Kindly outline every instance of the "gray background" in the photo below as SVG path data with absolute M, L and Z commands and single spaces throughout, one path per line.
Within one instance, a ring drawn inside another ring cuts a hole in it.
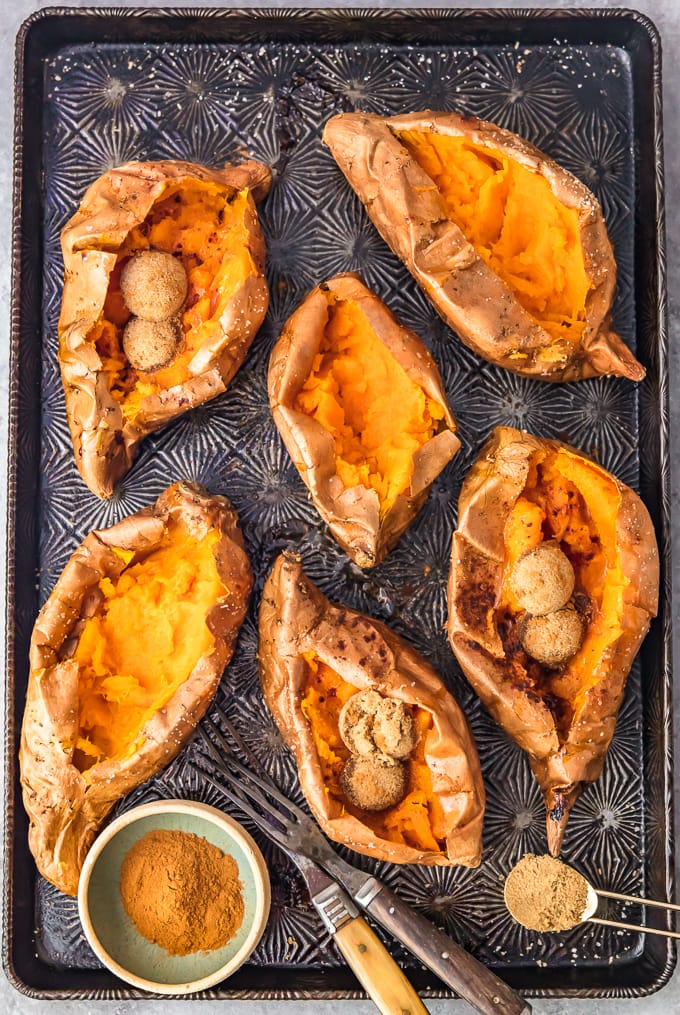
M 661 35 L 664 57 L 664 97 L 668 272 L 671 347 L 669 388 L 671 401 L 672 493 L 674 513 L 677 506 L 680 457 L 676 449 L 680 428 L 680 399 L 676 398 L 680 367 L 676 338 L 680 324 L 680 266 L 676 256 L 680 242 L 680 118 L 680 0 L 650 0 L 634 5 L 654 21 Z M 3 0 L 0 12 L 0 50 L 4 67 L 0 80 L 0 121 L 5 125 L 0 135 L 0 276 L 0 437 L 2 460 L 6 458 L 7 396 L 9 329 L 12 148 L 12 77 L 10 70 L 16 32 L 23 20 L 36 10 L 51 5 L 24 0 Z M 300 1015 L 314 1011 L 315 1015 L 368 1015 L 376 1010 L 369 1002 L 214 1002 L 145 1000 L 139 1001 L 82 1002 L 34 1001 L 19 994 L 0 976 L 0 1012 L 69 1015 L 100 1013 L 110 1015 L 135 1015 L 167 1005 L 177 1015 L 189 1010 L 189 1005 L 200 1005 L 200 1012 L 225 1011 L 239 1015 Z M 539 1015 L 627 1015 L 668 1015 L 680 1011 L 680 967 L 668 985 L 650 998 L 633 1000 L 591 1001 L 533 1001 L 533 1010 Z M 433 1015 L 461 1015 L 471 1009 L 462 1002 L 432 1001 L 427 1004 Z M 545 3 L 534 0 L 533 7 L 616 8 L 622 4 L 585 2 Z M 678 534 L 673 539 L 673 594 L 676 602 L 679 593 Z M 468 0 L 464 7 L 529 7 L 530 0 L 524 4 Z M 290 0 L 284 4 L 242 0 L 233 6 L 310 6 Z M 357 1 L 352 6 L 449 6 L 430 2 L 363 4 Z M 199 7 L 199 2 L 188 4 L 146 0 L 147 6 Z M 676 827 L 680 827 L 680 775 L 675 783 Z M 676 718 L 675 731 L 676 757 L 680 758 L 680 720 Z M 0 519 L 4 518 L 5 481 L 0 482 Z M 351 3 L 329 0 L 317 6 L 344 7 Z M 110 7 L 138 6 L 121 0 L 112 0 Z M 676 677 L 675 700 L 680 703 L 680 677 Z M 678 636 L 674 640 L 675 655 L 680 658 Z M 75 2 L 72 7 L 100 5 Z M 201 6 L 230 6 L 206 3 Z

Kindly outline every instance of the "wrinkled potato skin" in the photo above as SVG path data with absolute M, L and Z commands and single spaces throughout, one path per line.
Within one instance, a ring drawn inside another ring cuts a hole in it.
M 640 381 L 646 373 L 619 336 L 608 327 L 617 268 L 600 207 L 594 195 L 580 181 L 521 137 L 496 125 L 470 116 L 427 111 L 386 118 L 357 111 L 338 115 L 327 121 L 323 138 L 350 184 L 359 196 L 383 239 L 407 266 L 446 323 L 453 328 L 465 344 L 483 358 L 515 372 L 546 381 L 565 382 L 609 373 Z M 556 342 L 519 303 L 507 285 L 489 268 L 448 215 L 443 201 L 433 182 L 392 132 L 413 130 L 459 136 L 504 153 L 531 170 L 542 174 L 559 200 L 568 207 L 578 209 L 586 271 L 593 285 L 586 302 L 586 326 L 581 343 L 576 347 L 564 340 Z
M 262 688 L 266 702 L 297 763 L 301 786 L 316 819 L 330 838 L 374 858 L 396 863 L 477 866 L 481 858 L 481 839 L 485 796 L 476 748 L 464 715 L 431 666 L 414 649 L 382 623 L 350 609 L 332 605 L 304 573 L 298 560 L 290 554 L 280 555 L 265 585 L 260 608 L 259 627 L 260 636 L 259 659 Z M 435 789 L 450 820 L 445 853 L 424 852 L 379 838 L 373 830 L 348 813 L 326 793 L 311 728 L 299 705 L 308 667 L 299 654 L 310 650 L 360 690 L 369 688 L 432 712 L 435 736 L 427 755 Z
M 631 580 L 623 592 L 630 619 L 628 627 L 606 651 L 607 676 L 586 692 L 582 706 L 575 714 L 565 739 L 560 739 L 552 713 L 540 698 L 528 695 L 508 678 L 504 649 L 497 630 L 487 623 L 487 613 L 499 600 L 503 573 L 505 525 L 513 505 L 525 487 L 531 455 L 541 448 L 564 449 L 585 458 L 580 452 L 556 441 L 544 440 L 511 428 L 499 427 L 492 433 L 463 484 L 459 503 L 458 530 L 454 532 L 448 594 L 449 608 L 448 635 L 453 650 L 467 678 L 496 720 L 530 756 L 531 767 L 545 797 L 549 849 L 558 855 L 570 809 L 586 783 L 598 779 L 614 730 L 628 674 L 657 609 L 659 578 L 659 560 L 654 530 L 648 511 L 636 493 L 616 479 L 621 498 L 617 519 L 617 537 L 625 576 Z
M 148 163 L 130 162 L 104 173 L 87 191 L 78 210 L 63 229 L 61 241 L 65 274 L 59 327 L 59 356 L 68 418 L 78 468 L 86 484 L 99 498 L 111 497 L 116 482 L 130 470 L 140 440 L 184 412 L 222 393 L 240 366 L 268 308 L 268 290 L 264 277 L 265 246 L 254 203 L 251 199 L 247 223 L 250 251 L 260 274 L 250 277 L 228 304 L 221 320 L 221 332 L 195 354 L 190 366 L 191 376 L 182 384 L 142 399 L 138 414 L 126 420 L 119 403 L 111 395 L 101 359 L 88 336 L 103 310 L 110 278 L 116 264 L 117 253 L 131 229 L 143 222 L 168 185 L 202 180 L 232 187 L 235 193 L 247 187 L 256 201 L 264 197 L 270 187 L 271 171 L 263 164 L 253 161 L 215 171 L 192 163 L 168 160 Z
M 459 449 L 455 420 L 450 408 L 437 365 L 417 335 L 399 323 L 382 301 L 366 287 L 356 273 L 343 273 L 318 286 L 309 293 L 287 321 L 271 354 L 268 377 L 269 398 L 274 419 L 284 442 L 303 480 L 310 490 L 315 506 L 340 545 L 359 566 L 367 568 L 379 563 L 396 543 L 425 502 L 431 483 Z M 333 438 L 320 424 L 295 408 L 295 399 L 312 369 L 328 318 L 328 293 L 358 305 L 380 340 L 413 380 L 444 409 L 446 428 L 425 444 L 414 457 L 414 470 L 409 493 L 399 496 L 389 511 L 381 518 L 378 494 L 362 486 L 346 490 L 336 478 Z
M 154 505 L 130 516 L 110 528 L 91 532 L 74 552 L 36 621 L 30 647 L 30 671 L 19 753 L 24 805 L 30 819 L 29 844 L 40 872 L 63 892 L 75 896 L 82 863 L 101 824 L 117 800 L 167 765 L 185 743 L 209 705 L 234 648 L 252 587 L 252 576 L 236 514 L 226 498 L 210 495 L 196 484 L 176 483 L 165 491 Z M 83 775 L 71 762 L 78 724 L 78 665 L 69 658 L 75 647 L 79 622 L 93 613 L 101 596 L 97 585 L 105 575 L 115 580 L 126 565 L 111 547 L 135 550 L 135 563 L 157 547 L 171 517 L 184 517 L 201 536 L 209 527 L 218 526 L 222 534 L 214 550 L 219 575 L 230 593 L 208 613 L 206 621 L 216 640 L 212 655 L 203 657 L 164 707 L 142 729 L 143 744 L 125 761 L 107 760 L 96 764 Z

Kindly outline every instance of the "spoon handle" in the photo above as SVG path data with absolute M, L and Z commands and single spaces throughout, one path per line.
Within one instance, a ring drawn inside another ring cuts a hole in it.
M 676 911 L 680 911 L 680 905 L 633 896 L 623 894 L 604 890 L 597 888 L 594 892 L 599 896 L 625 901 L 645 906 L 652 906 Z
M 639 931 L 644 933 L 655 934 L 671 938 L 680 939 L 680 932 L 672 931 L 635 924 L 620 922 L 593 917 L 589 917 L 587 922 L 599 924 L 622 929 Z

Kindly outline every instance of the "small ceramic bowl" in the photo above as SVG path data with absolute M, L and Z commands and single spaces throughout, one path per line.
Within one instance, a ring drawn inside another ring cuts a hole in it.
M 78 896 L 79 914 L 85 934 L 96 955 L 118 977 L 141 989 L 157 993 L 178 995 L 203 990 L 224 980 L 245 962 L 259 942 L 268 918 L 270 903 L 270 882 L 265 862 L 255 842 L 239 823 L 216 808 L 189 800 L 158 800 L 134 808 L 113 821 L 95 841 L 87 856 L 80 876 Z M 197 952 L 184 956 L 173 956 L 141 935 L 125 911 L 119 887 L 121 864 L 129 849 L 148 832 L 157 829 L 178 830 L 199 835 L 236 859 L 243 888 L 245 911 L 243 922 L 235 937 L 222 948 L 207 952 Z

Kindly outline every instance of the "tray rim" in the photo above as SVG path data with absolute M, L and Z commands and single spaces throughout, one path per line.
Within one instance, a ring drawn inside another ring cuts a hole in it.
M 68 7 L 57 5 L 36 10 L 23 21 L 15 39 L 12 215 L 11 234 L 11 286 L 9 364 L 5 610 L 6 633 L 5 696 L 3 878 L 3 913 L 2 966 L 8 981 L 19 993 L 31 998 L 57 1000 L 128 1000 L 157 997 L 128 987 L 39 988 L 25 982 L 15 970 L 11 948 L 13 922 L 12 867 L 14 848 L 14 813 L 22 805 L 18 789 L 17 751 L 19 732 L 15 718 L 15 557 L 19 389 L 19 343 L 22 321 L 21 288 L 22 281 L 24 160 L 23 156 L 25 95 L 23 91 L 26 51 L 33 29 L 50 18 L 68 19 L 71 24 L 82 19 L 111 20 L 124 24 L 138 19 L 163 22 L 203 19 L 216 23 L 244 17 L 267 26 L 267 17 L 294 26 L 307 18 L 326 23 L 330 14 L 339 25 L 342 17 L 365 19 L 368 12 L 372 25 L 396 19 L 407 25 L 429 16 L 452 22 L 502 22 L 539 20 L 556 22 L 556 27 L 589 20 L 615 24 L 629 22 L 645 33 L 652 53 L 653 109 L 652 135 L 659 155 L 653 188 L 657 217 L 655 250 L 659 376 L 668 375 L 668 336 L 666 267 L 665 195 L 664 190 L 661 39 L 656 25 L 648 15 L 630 8 L 483 8 L 411 7 L 405 8 L 241 7 Z M 661 697 L 668 714 L 672 714 L 672 647 L 669 628 L 671 612 L 670 482 L 668 472 L 670 435 L 662 425 L 659 445 L 661 508 L 660 554 L 662 567 L 662 591 L 668 614 L 661 645 Z M 669 939 L 664 967 L 654 980 L 639 987 L 547 987 L 520 989 L 527 998 L 585 998 L 646 997 L 660 990 L 670 979 L 676 967 L 677 947 Z M 194 1000 L 342 1000 L 365 999 L 366 993 L 359 989 L 216 989 L 192 995 Z M 667 725 L 663 740 L 665 759 L 662 777 L 666 824 L 665 874 L 669 901 L 674 899 L 674 873 L 673 746 Z M 457 998 L 446 988 L 420 991 L 425 998 Z M 661 386 L 660 396 L 667 415 L 669 391 Z M 55 45 L 56 52 L 66 44 L 59 40 Z

